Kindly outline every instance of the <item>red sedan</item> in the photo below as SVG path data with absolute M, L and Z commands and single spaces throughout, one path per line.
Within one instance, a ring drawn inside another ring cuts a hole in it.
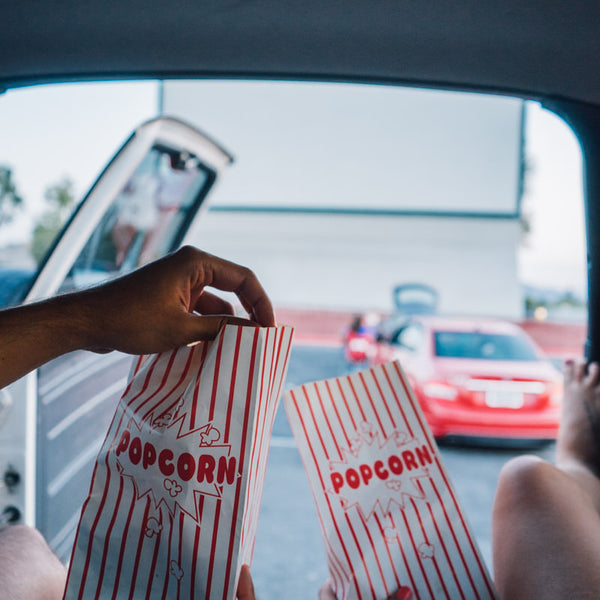
M 388 342 L 376 343 L 375 364 L 398 358 L 410 381 L 434 435 L 439 438 L 446 436 L 524 440 L 550 440 L 555 438 L 558 430 L 562 392 L 562 376 L 527 334 L 517 325 L 504 321 L 492 319 L 445 318 L 433 316 L 411 317 L 393 334 Z

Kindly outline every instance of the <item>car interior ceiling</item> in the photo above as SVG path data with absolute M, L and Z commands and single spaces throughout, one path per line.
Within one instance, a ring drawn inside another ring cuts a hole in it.
M 600 182 L 600 3 L 578 0 L 568 3 L 561 0 L 465 0 L 453 3 L 430 0 L 418 2 L 380 0 L 335 2 L 272 0 L 209 0 L 205 2 L 142 0 L 109 4 L 100 0 L 46 4 L 27 0 L 3 5 L 0 23 L 0 91 L 19 86 L 55 82 L 138 78 L 246 78 L 383 83 L 506 94 L 536 100 L 565 119 L 577 135 L 582 147 L 585 175 L 584 190 L 588 252 L 588 306 L 600 306 Z M 600 360 L 600 310 L 589 310 L 587 357 Z

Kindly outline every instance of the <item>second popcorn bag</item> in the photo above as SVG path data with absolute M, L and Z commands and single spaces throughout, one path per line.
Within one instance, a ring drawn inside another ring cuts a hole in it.
M 285 409 L 307 473 L 317 508 L 333 589 L 338 600 L 384 600 L 393 593 L 397 600 L 490 600 L 496 597 L 492 582 L 448 476 L 436 444 L 398 362 L 392 362 L 350 375 L 303 385 L 287 392 L 284 397 Z

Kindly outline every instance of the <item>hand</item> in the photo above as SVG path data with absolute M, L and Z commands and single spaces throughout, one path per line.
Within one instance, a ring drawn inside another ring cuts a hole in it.
M 237 598 L 239 600 L 256 600 L 252 581 L 249 568 L 247 565 L 243 565 L 241 571 L 238 583 Z
M 78 349 L 85 349 L 103 352 L 114 350 L 135 354 L 156 353 L 198 341 L 213 339 L 226 322 L 251 325 L 274 326 L 275 320 L 271 302 L 253 273 L 248 269 L 190 247 L 185 247 L 175 253 L 124 276 L 99 286 L 32 304 L 0 311 L 0 388 L 57 356 Z M 252 320 L 236 319 L 229 303 L 205 290 L 207 286 L 235 292 Z
M 213 339 L 225 323 L 252 324 L 273 327 L 275 320 L 271 302 L 255 276 L 249 269 L 190 247 L 185 247 L 177 252 L 99 287 L 87 291 L 89 340 L 85 347 L 97 351 L 118 350 L 134 354 L 155 353 L 198 341 Z M 235 292 L 254 323 L 234 318 L 231 304 L 205 290 L 206 286 Z

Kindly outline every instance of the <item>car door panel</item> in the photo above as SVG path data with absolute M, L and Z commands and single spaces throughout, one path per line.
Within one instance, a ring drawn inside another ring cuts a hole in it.
M 30 302 L 56 293 L 80 289 L 127 272 L 178 247 L 190 226 L 206 206 L 205 200 L 221 172 L 233 159 L 228 153 L 202 133 L 176 119 L 158 118 L 141 125 L 115 156 L 82 201 L 40 267 L 25 301 Z M 127 380 L 132 356 L 116 353 L 102 354 L 80 351 L 59 357 L 5 389 L 1 399 L 9 406 L 5 411 L 0 401 L 0 466 L 2 477 L 18 484 L 0 486 L 0 518 L 37 526 L 63 561 L 69 558 L 81 506 L 88 492 L 95 458 Z M 129 236 L 120 236 L 120 226 Z

